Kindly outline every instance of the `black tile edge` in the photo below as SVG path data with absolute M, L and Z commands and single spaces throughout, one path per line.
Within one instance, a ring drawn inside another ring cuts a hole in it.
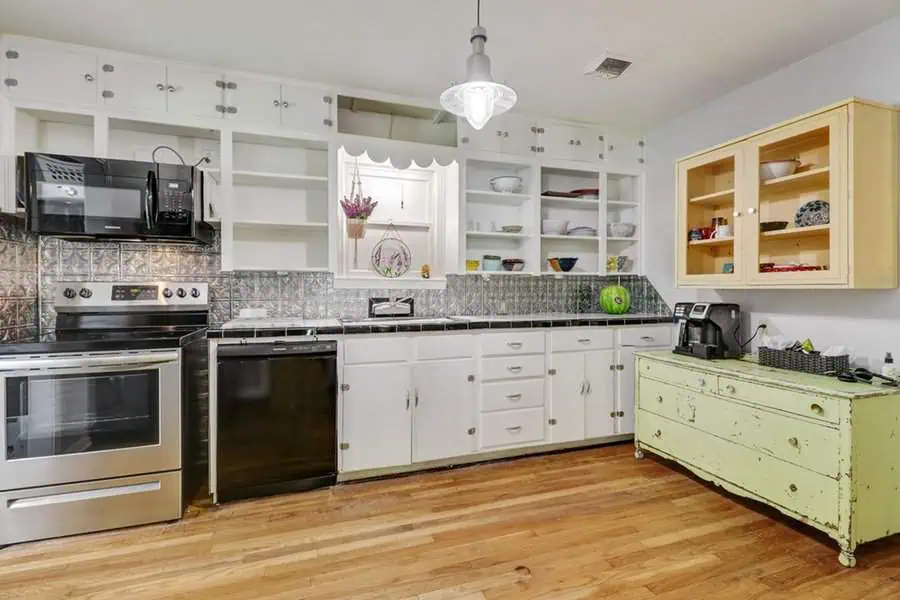
M 396 326 L 397 332 L 402 333 L 416 332 L 420 332 L 424 330 L 423 325 L 419 324 L 405 324 L 401 323 Z
M 225 329 L 223 337 L 228 338 L 250 338 L 254 337 L 254 329 Z
M 513 323 L 510 321 L 491 321 L 489 324 L 489 329 L 510 329 L 513 327 Z
M 259 328 L 255 330 L 255 337 L 284 337 L 286 334 L 286 328 Z
M 207 337 L 211 339 L 216 339 L 224 337 L 223 333 L 225 333 L 221 330 L 216 329 L 212 329 L 207 331 Z
M 467 327 L 471 330 L 488 329 L 489 327 L 489 323 L 485 321 L 470 321 Z
M 537 328 L 549 328 L 553 326 L 553 321 L 549 320 L 533 320 L 532 323 L 532 327 Z
M 340 326 L 332 326 L 328 327 L 322 327 L 312 330 L 314 335 L 340 335 L 344 333 L 344 328 Z
M 567 327 L 572 326 L 572 320 L 552 320 L 550 326 L 554 328 Z
M 441 323 L 425 323 L 421 325 L 421 331 L 426 332 L 445 331 L 445 324 Z
M 383 333 L 395 333 L 399 330 L 397 325 L 392 325 L 381 324 L 377 325 L 370 325 L 370 333 L 376 333 L 374 334 Z
M 626 324 L 626 323 L 625 319 L 611 319 L 607 321 L 607 326 L 621 326 Z
M 469 329 L 469 323 L 465 322 L 453 322 L 445 325 L 445 329 L 448 331 L 467 330 Z
M 286 336 L 312 336 L 316 335 L 320 331 L 313 328 L 286 328 Z M 340 333 L 342 330 L 342 328 L 329 328 L 337 330 L 336 333 Z

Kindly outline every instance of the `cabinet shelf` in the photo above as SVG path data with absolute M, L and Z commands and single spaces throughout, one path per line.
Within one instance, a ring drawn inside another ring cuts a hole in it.
M 602 201 L 594 199 L 572 198 L 567 198 L 548 196 L 541 196 L 542 205 L 546 207 L 563 208 L 570 208 L 590 210 L 598 210 Z
M 729 204 L 733 204 L 735 191 L 733 188 L 692 198 L 688 200 L 689 204 L 694 205 L 707 205 L 712 206 Z
M 233 175 L 233 184 L 238 185 L 300 189 L 328 189 L 328 178 L 324 176 L 303 175 L 272 173 L 252 171 L 234 170 Z M 217 183 L 221 183 L 221 171 L 217 169 L 204 169 Z
M 731 245 L 734 241 L 734 237 L 722 237 L 720 238 L 715 238 L 689 241 L 689 246 L 697 246 L 710 247 Z
M 636 237 L 606 237 L 607 241 L 614 242 L 638 242 L 640 238 Z
M 473 238 L 486 238 L 501 239 L 520 240 L 527 239 L 531 237 L 529 234 L 519 233 L 492 232 L 472 231 L 467 231 L 465 236 Z
M 542 240 L 553 241 L 564 241 L 587 242 L 597 243 L 600 238 L 596 236 L 579 236 L 557 235 L 544 234 L 540 236 Z
M 611 200 L 606 202 L 609 207 L 622 207 L 632 208 L 640 206 L 638 202 L 623 201 L 619 201 Z
M 766 181 L 761 182 L 762 189 L 767 190 L 776 189 L 781 192 L 795 189 L 800 190 L 805 189 L 826 187 L 829 185 L 830 173 L 830 166 L 825 166 Z
M 374 227 L 388 227 L 390 224 L 399 229 L 414 229 L 427 230 L 431 229 L 432 224 L 428 222 L 412 221 L 388 221 L 372 220 L 367 220 L 367 224 Z
M 760 234 L 763 239 L 792 239 L 817 236 L 826 236 L 830 234 L 830 223 L 823 225 L 819 225 L 803 227 L 797 227 L 774 231 L 764 232 Z
M 248 220 L 240 219 L 233 222 L 234 226 L 247 227 L 262 227 L 285 228 L 303 229 L 312 230 L 327 230 L 328 223 L 307 222 L 303 223 L 275 222 L 256 220 Z
M 529 194 L 517 193 L 499 192 L 488 190 L 466 189 L 467 196 L 474 197 L 476 201 L 491 203 L 506 204 L 521 204 L 533 197 Z

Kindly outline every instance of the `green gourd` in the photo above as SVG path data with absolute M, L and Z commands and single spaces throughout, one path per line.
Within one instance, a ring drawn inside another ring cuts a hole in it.
M 610 285 L 602 289 L 600 296 L 600 307 L 605 313 L 612 314 L 622 314 L 627 313 L 631 305 L 631 299 L 629 291 L 625 287 L 618 285 Z

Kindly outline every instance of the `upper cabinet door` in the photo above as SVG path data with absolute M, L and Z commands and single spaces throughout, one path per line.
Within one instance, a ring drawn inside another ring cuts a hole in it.
M 604 150 L 604 135 L 600 130 L 589 127 L 572 127 L 572 159 L 578 161 L 599 163 Z
M 848 281 L 848 220 L 847 143 L 848 110 L 845 106 L 797 122 L 752 138 L 747 146 L 748 164 L 744 181 L 749 196 L 744 229 L 748 242 L 745 262 L 750 282 L 767 284 L 814 284 L 843 283 Z M 776 222 L 787 222 L 787 227 L 769 231 L 761 230 Z M 792 172 L 779 173 L 774 171 L 794 160 L 798 161 L 789 167 Z
M 549 123 L 543 123 L 538 125 L 537 130 L 539 135 L 538 142 L 539 153 L 543 158 L 573 160 L 575 139 L 577 132 L 576 128 L 565 124 Z
M 49 48 L 40 43 L 15 44 L 4 51 L 6 67 L 3 83 L 4 88 L 10 97 L 36 100 L 63 101 L 71 105 L 96 105 L 98 87 L 97 56 L 86 52 L 72 51 Z
M 226 77 L 225 105 L 227 118 L 250 123 L 277 126 L 281 124 L 281 83 L 260 79 L 233 77 Z
M 496 152 L 503 152 L 503 130 L 498 119 L 492 119 L 481 130 L 477 130 L 470 126 L 464 117 L 457 118 L 458 142 L 458 148 Z
M 644 161 L 644 141 L 638 137 L 607 132 L 603 134 L 605 149 L 602 153 L 605 167 L 609 170 L 620 168 L 631 170 L 642 168 Z
M 506 114 L 498 118 L 498 126 L 501 133 L 499 137 L 500 143 L 500 151 L 507 154 L 524 155 L 533 155 L 536 150 L 536 126 L 531 119 L 514 115 Z M 488 123 L 489 128 L 492 123 Z
M 417 364 L 414 368 L 413 415 L 413 443 L 412 452 L 413 462 L 421 462 L 467 455 L 475 450 L 475 435 L 468 432 L 475 426 L 476 412 L 475 384 L 468 378 L 476 372 L 474 360 L 459 360 Z
M 168 111 L 173 114 L 211 118 L 223 118 L 225 108 L 224 99 L 224 74 L 220 71 L 178 64 L 169 64 L 168 69 L 168 81 L 167 90 Z
M 282 110 L 282 125 L 300 132 L 324 135 L 336 132 L 335 113 L 336 109 L 333 95 L 326 90 L 319 88 L 290 85 L 283 85 L 281 90 Z
M 146 60 L 128 59 L 109 56 L 101 57 L 100 74 L 100 100 L 102 104 L 118 108 L 164 112 L 166 108 L 167 87 L 166 66 L 165 62 Z
M 700 285 L 710 287 L 726 287 L 740 284 L 744 277 L 744 264 L 742 260 L 744 236 L 747 231 L 745 208 L 747 201 L 744 197 L 745 191 L 738 183 L 744 172 L 744 154 L 739 146 L 730 146 L 679 162 L 677 179 L 678 207 L 676 232 L 678 285 Z M 717 232 L 712 231 L 714 223 L 720 225 Z

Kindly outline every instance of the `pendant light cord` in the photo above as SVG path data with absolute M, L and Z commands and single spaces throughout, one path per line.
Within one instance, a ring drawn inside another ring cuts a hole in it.
M 477 26 L 481 27 L 480 26 L 481 4 L 481 0 L 477 0 Z

